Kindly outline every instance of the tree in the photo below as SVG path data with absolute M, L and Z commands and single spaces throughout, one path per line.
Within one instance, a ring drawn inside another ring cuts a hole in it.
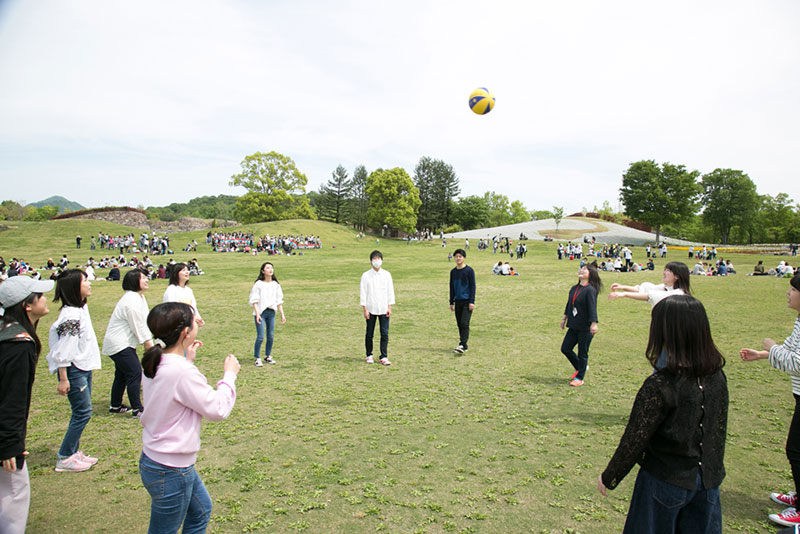
M 369 198 L 369 207 L 367 211 L 367 221 L 374 229 L 385 225 L 409 233 L 413 232 L 417 222 L 417 211 L 421 204 L 418 190 L 404 169 L 400 168 L 387 170 L 378 169 L 370 174 L 367 180 L 367 194 Z
M 558 228 L 563 217 L 564 213 L 564 208 L 562 207 L 553 206 L 553 215 L 552 215 L 556 225 L 556 233 L 558 232 Z
M 547 219 L 555 217 L 554 216 L 553 212 L 546 210 L 532 210 L 529 212 L 530 218 L 533 221 L 538 220 L 542 220 Z
M 327 183 L 322 185 L 320 189 L 320 197 L 318 200 L 318 211 L 320 218 L 332 221 L 338 224 L 342 222 L 345 218 L 347 205 L 352 187 L 347 171 L 342 165 L 338 165 L 331 178 Z
M 511 223 L 511 215 L 510 211 L 509 200 L 506 195 L 498 194 L 493 191 L 489 191 L 483 195 L 489 210 L 489 219 L 488 224 L 493 227 L 506 225 Z
M 531 221 L 530 215 L 528 211 L 522 203 L 521 201 L 515 200 L 510 204 L 510 210 L 511 224 L 526 222 Z
M 699 171 L 687 171 L 684 166 L 665 163 L 660 166 L 653 160 L 643 160 L 631 164 L 629 168 L 623 176 L 623 184 L 620 190 L 620 197 L 625 207 L 626 213 L 630 218 L 656 228 L 656 240 L 660 241 L 661 227 L 665 224 L 672 223 L 696 213 L 698 208 L 697 200 L 702 190 L 697 182 Z
M 294 217 L 297 206 L 292 194 L 305 194 L 306 176 L 297 169 L 292 159 L 274 151 L 266 154 L 258 152 L 245 158 L 241 163 L 242 173 L 231 176 L 230 186 L 244 186 L 249 192 L 237 200 L 233 215 L 241 222 L 248 223 L 284 219 Z
M 351 183 L 351 194 L 349 210 L 349 216 L 352 220 L 354 228 L 362 230 L 366 230 L 367 220 L 367 212 L 369 204 L 369 198 L 367 192 L 367 171 L 363 165 L 359 165 L 355 169 Z
M 712 225 L 719 233 L 722 244 L 727 244 L 731 229 L 735 226 L 746 224 L 754 218 L 759 208 L 759 199 L 755 185 L 746 173 L 738 170 L 726 169 L 717 169 L 702 176 L 703 195 L 702 200 L 704 205 L 703 216 L 704 223 Z
M 433 159 L 429 157 L 422 157 L 416 167 L 414 173 L 414 182 L 419 191 L 421 203 L 419 211 L 417 226 L 420 230 L 427 229 L 432 230 L 443 227 L 452 222 L 453 200 L 460 192 L 458 179 L 452 166 L 440 160 Z
M 484 197 L 474 195 L 461 198 L 455 203 L 453 217 L 456 223 L 464 230 L 469 230 L 488 226 L 489 216 L 489 208 Z

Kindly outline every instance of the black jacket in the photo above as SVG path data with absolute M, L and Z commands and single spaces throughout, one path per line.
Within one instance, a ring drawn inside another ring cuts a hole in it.
M 690 490 L 696 489 L 697 471 L 701 469 L 704 489 L 717 488 L 725 477 L 723 461 L 726 437 L 728 402 L 727 380 L 722 370 L 705 377 L 677 376 L 661 370 L 647 378 L 637 394 L 626 428 L 619 445 L 602 476 L 603 483 L 610 489 L 614 489 L 636 463 L 659 480 Z
M 0 321 L 0 373 L 0 461 L 16 457 L 19 462 L 25 449 L 26 428 L 30 408 L 31 394 L 34 381 L 38 355 L 34 341 L 17 323 L 7 323 Z
M 589 285 L 583 286 L 576 284 L 570 290 L 564 313 L 567 317 L 566 327 L 577 330 L 588 330 L 592 322 L 597 322 L 597 293 L 593 286 Z M 577 310 L 577 314 L 573 313 L 573 309 Z

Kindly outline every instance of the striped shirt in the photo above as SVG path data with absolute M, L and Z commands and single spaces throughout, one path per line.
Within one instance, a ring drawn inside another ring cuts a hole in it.
M 769 351 L 769 361 L 772 366 L 791 375 L 792 388 L 793 394 L 800 395 L 800 315 L 795 322 L 793 330 L 790 336 L 788 336 L 782 345 L 776 344 Z

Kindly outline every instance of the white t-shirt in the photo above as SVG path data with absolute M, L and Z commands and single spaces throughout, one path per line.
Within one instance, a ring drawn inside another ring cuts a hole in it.
M 46 357 L 51 375 L 61 367 L 68 367 L 72 365 L 83 371 L 89 371 L 101 368 L 101 359 L 97 340 L 88 310 L 88 305 L 81 307 L 64 306 L 61 310 L 59 316 L 49 330 L 49 351 Z
M 261 280 L 257 280 L 254 284 L 249 296 L 249 305 L 258 304 L 258 315 L 268 308 L 277 311 L 277 306 L 283 304 L 283 294 L 282 289 L 279 283 L 273 280 L 269 282 Z M 253 314 L 256 315 L 255 309 Z
M 113 355 L 129 347 L 134 348 L 152 339 L 152 335 L 147 326 L 146 321 L 149 311 L 147 302 L 144 296 L 134 291 L 127 291 L 118 302 L 109 321 L 105 335 L 102 350 L 103 355 Z
M 191 288 L 187 286 L 182 287 L 176 284 L 169 284 L 164 293 L 163 302 L 179 302 L 187 304 L 192 307 L 197 318 L 201 317 L 197 308 L 197 305 L 195 297 Z

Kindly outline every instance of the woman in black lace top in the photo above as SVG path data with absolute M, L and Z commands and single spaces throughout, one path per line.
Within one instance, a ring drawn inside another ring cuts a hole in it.
M 667 364 L 645 380 L 636 397 L 626 429 L 608 466 L 598 479 L 598 489 L 604 495 L 619 484 L 637 462 L 640 466 L 632 497 L 624 532 L 637 534 L 673 532 L 721 533 L 721 510 L 718 488 L 725 475 L 723 463 L 726 435 L 728 400 L 727 380 L 723 372 L 724 358 L 714 344 L 705 310 L 699 301 L 687 295 L 674 295 L 659 302 L 653 309 L 646 356 L 653 367 L 664 352 Z

